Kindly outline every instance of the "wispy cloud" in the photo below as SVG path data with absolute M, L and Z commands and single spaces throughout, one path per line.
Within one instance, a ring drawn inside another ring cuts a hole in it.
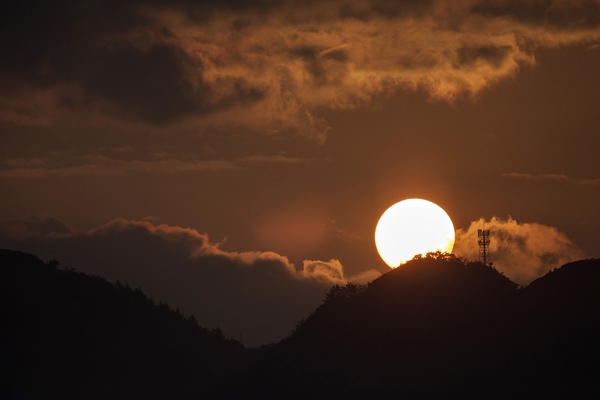
M 306 161 L 301 158 L 295 157 L 288 157 L 281 155 L 273 155 L 269 156 L 265 155 L 252 155 L 254 156 L 249 156 L 241 160 L 241 162 L 254 163 L 282 163 L 287 164 L 300 163 Z
M 581 185 L 600 185 L 600 178 L 595 178 L 597 179 L 586 179 L 578 180 L 576 183 L 576 184 Z
M 4 169 L 0 171 L 0 178 L 25 179 L 39 178 L 46 177 L 63 177 L 87 175 L 97 175 L 116 174 L 126 172 L 147 172 L 169 174 L 191 171 L 206 171 L 229 170 L 237 169 L 237 165 L 228 161 L 212 160 L 200 161 L 196 160 L 192 161 L 187 161 L 172 159 L 168 160 L 148 161 L 127 161 L 112 159 L 105 157 L 96 157 L 85 164 L 53 167 L 37 167 Z
M 372 281 L 382 274 L 375 270 L 370 270 L 364 271 L 356 275 L 349 277 L 345 275 L 344 269 L 340 261 L 336 259 L 332 259 L 328 261 L 312 260 L 304 260 L 303 262 L 302 275 L 308 278 L 317 279 L 324 279 L 332 283 L 343 285 L 351 281 L 354 283 L 364 283 Z
M 64 177 L 88 175 L 99 175 L 120 174 L 130 172 L 137 172 L 167 174 L 173 174 L 194 171 L 212 171 L 235 170 L 259 164 L 296 164 L 314 161 L 328 161 L 328 159 L 305 159 L 297 157 L 289 157 L 281 155 L 255 155 L 231 160 L 190 159 L 190 155 L 181 155 L 162 153 L 155 153 L 152 160 L 121 159 L 110 157 L 99 154 L 87 154 L 82 156 L 68 157 L 63 158 L 59 156 L 42 158 L 6 158 L 0 162 L 0 178 L 17 179 L 28 179 L 48 177 Z M 133 150 L 127 149 L 116 153 L 131 154 Z
M 543 174 L 521 173 L 503 173 L 502 177 L 515 179 L 528 180 L 539 180 L 558 181 L 578 185 L 600 185 L 600 178 L 586 179 L 580 179 L 568 177 L 567 175 L 561 174 Z
M 362 234 L 356 231 L 353 231 L 340 227 L 336 220 L 329 220 L 326 224 L 327 228 L 331 230 L 335 236 L 346 242 L 350 243 L 359 241 L 363 239 Z

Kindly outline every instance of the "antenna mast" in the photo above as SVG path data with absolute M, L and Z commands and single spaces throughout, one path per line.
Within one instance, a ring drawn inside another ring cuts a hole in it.
M 490 258 L 490 253 L 489 249 L 490 241 L 489 237 L 490 233 L 490 230 L 480 229 L 478 231 L 479 256 L 479 260 L 483 265 L 488 266 L 492 265 Z

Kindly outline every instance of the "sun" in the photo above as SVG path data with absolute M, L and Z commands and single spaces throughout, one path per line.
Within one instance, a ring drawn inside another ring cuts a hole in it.
M 395 204 L 386 210 L 380 218 L 375 231 L 375 241 L 377 249 L 381 257 L 390 267 L 395 268 L 419 254 L 425 254 L 429 252 L 441 251 L 450 253 L 454 247 L 455 233 L 453 224 L 447 213 L 439 206 L 429 201 L 421 199 L 407 199 Z

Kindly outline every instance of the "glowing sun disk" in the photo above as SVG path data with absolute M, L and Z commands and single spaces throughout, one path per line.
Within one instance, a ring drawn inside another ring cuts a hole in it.
M 416 255 L 434 251 L 451 252 L 454 246 L 455 234 L 454 227 L 448 214 L 439 206 L 429 201 L 421 199 L 407 199 L 393 205 L 381 216 L 375 231 L 375 241 L 377 249 L 381 257 L 390 267 L 394 268 L 411 259 Z

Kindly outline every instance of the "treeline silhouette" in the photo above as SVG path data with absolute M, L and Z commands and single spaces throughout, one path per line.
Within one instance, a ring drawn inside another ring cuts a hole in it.
M 245 349 L 239 342 L 225 339 L 219 331 L 200 328 L 193 317 L 185 317 L 165 304 L 155 304 L 139 290 L 59 267 L 56 262 L 43 263 L 33 255 L 0 250 L 0 289 L 2 303 L 1 374 L 4 398 L 122 398 L 309 399 L 436 399 L 467 398 L 500 399 L 531 398 L 596 398 L 600 388 L 600 260 L 583 260 L 564 265 L 522 289 L 491 267 L 443 253 L 433 253 L 419 257 L 365 285 L 335 285 L 324 297 L 324 302 L 283 341 L 257 350 Z

